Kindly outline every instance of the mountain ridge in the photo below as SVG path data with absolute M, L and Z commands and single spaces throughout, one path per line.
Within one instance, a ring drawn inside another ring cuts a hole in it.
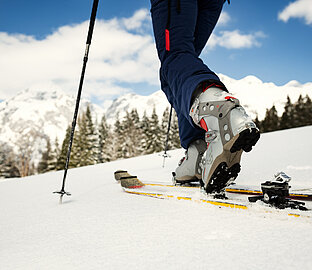
M 55 89 L 47 87 L 43 89 L 37 87 L 26 89 L 21 91 L 15 96 L 0 102 L 0 141 L 7 143 L 11 146 L 16 148 L 16 142 L 22 136 L 24 136 L 33 129 L 41 135 L 50 137 L 52 142 L 57 138 L 61 141 L 63 140 L 67 126 L 71 124 L 75 105 L 76 97 L 67 94 L 60 89 Z M 260 120 L 264 118 L 266 109 L 275 105 L 280 116 L 283 111 L 288 95 L 293 103 L 297 100 L 300 94 L 304 96 L 308 94 L 312 97 L 312 82 L 302 84 L 297 81 L 293 80 L 282 86 L 278 86 L 273 83 L 262 82 L 260 79 L 252 75 L 247 76 L 239 80 L 234 79 L 222 74 L 218 75 L 233 95 L 240 99 L 242 105 L 246 107 L 247 112 L 254 118 L 258 115 Z M 117 117 L 121 120 L 127 113 L 133 109 L 137 109 L 139 116 L 142 117 L 145 111 L 148 116 L 152 114 L 154 107 L 160 120 L 165 109 L 170 106 L 163 91 L 159 90 L 148 96 L 139 95 L 134 93 L 129 93 L 121 96 L 110 102 L 110 106 L 105 109 L 93 103 L 86 99 L 81 100 L 80 112 L 90 105 L 93 116 L 93 120 L 98 122 L 105 113 L 107 121 L 112 127 Z M 44 145 L 44 140 L 40 138 L 37 149 L 38 153 Z

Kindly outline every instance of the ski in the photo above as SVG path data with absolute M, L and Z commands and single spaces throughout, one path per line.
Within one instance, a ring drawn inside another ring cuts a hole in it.
M 139 195 L 141 195 L 151 197 L 162 199 L 172 199 L 190 201 L 202 203 L 205 203 L 217 206 L 218 206 L 241 209 L 248 209 L 248 206 L 241 204 L 237 203 L 220 201 L 216 200 L 202 199 L 196 199 L 191 197 L 175 195 L 162 193 L 160 192 L 153 192 L 135 191 L 131 189 L 124 188 L 125 192 L 132 194 Z
M 240 209 L 244 210 L 253 209 L 259 209 L 259 203 L 254 208 L 254 204 L 242 198 L 246 196 L 238 196 L 241 195 L 236 193 L 234 197 L 226 198 L 216 198 L 211 195 L 204 194 L 198 186 L 177 186 L 168 184 L 152 183 L 144 183 L 135 176 L 129 174 L 127 171 L 115 171 L 115 179 L 119 182 L 126 193 L 136 195 L 162 199 L 170 199 L 182 201 L 187 201 L 206 204 L 234 209 Z M 284 212 L 285 208 L 274 207 L 273 205 L 268 205 L 264 203 L 260 203 L 260 207 L 266 212 L 273 212 L 277 211 Z M 301 214 L 299 208 L 297 208 L 291 212 L 287 211 L 286 212 L 288 216 L 301 217 L 306 217 L 311 218 L 312 216 Z
M 230 193 L 248 195 L 263 195 L 262 191 L 259 189 L 246 186 L 234 185 L 227 188 L 226 187 L 226 192 Z M 305 201 L 312 201 L 312 192 L 311 194 L 307 193 L 303 193 L 296 191 L 291 192 L 293 193 L 289 193 L 289 197 L 288 195 L 287 198 L 292 199 L 300 200 Z M 306 191 L 312 191 L 311 189 L 306 189 Z
M 259 189 L 255 187 L 233 184 L 228 187 L 225 190 L 226 193 L 239 194 L 244 195 L 255 196 L 259 196 L 263 195 L 262 191 Z M 290 199 L 294 199 L 302 201 L 312 201 L 312 189 L 295 190 L 292 192 L 287 196 L 286 197 Z M 150 183 L 144 183 L 145 186 L 171 187 L 174 188 L 178 187 L 184 189 L 199 189 L 201 185 L 192 183 L 185 185 L 162 184 L 154 182 Z M 115 172 L 115 178 L 118 182 L 119 181 L 121 177 L 135 177 L 130 175 L 127 171 L 119 170 Z

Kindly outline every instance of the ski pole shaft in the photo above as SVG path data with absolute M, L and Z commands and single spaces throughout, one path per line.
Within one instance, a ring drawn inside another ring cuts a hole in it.
M 173 109 L 172 105 L 171 105 L 169 117 L 168 124 L 167 135 L 165 144 L 164 155 L 163 153 L 164 158 L 163 163 L 163 168 L 165 164 L 165 159 L 167 156 L 168 145 L 169 139 L 169 135 L 171 124 L 172 113 Z
M 94 27 L 99 0 L 94 0 L 93 3 L 92 9 L 89 26 L 88 34 L 86 44 L 85 54 L 83 60 L 83 65 L 79 84 L 77 97 L 76 100 L 76 104 L 72 123 L 72 127 L 70 137 L 68 149 L 67 156 L 64 173 L 62 185 L 62 188 L 60 192 L 55 192 L 61 194 L 61 198 L 64 194 L 70 195 L 69 193 L 65 192 L 65 184 L 70 158 L 72 147 L 74 135 L 77 119 L 78 114 L 81 95 L 84 79 L 86 67 L 88 59 L 89 50 L 92 38 Z

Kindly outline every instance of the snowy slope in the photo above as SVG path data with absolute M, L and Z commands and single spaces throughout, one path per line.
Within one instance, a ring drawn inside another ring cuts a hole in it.
M 66 197 L 62 205 L 58 205 L 58 196 L 51 194 L 61 186 L 62 172 L 56 172 L 26 178 L 0 181 L 0 269 L 10 270 L 27 269 L 190 269 L 230 269 L 234 270 L 255 269 L 310 269 L 312 261 L 312 220 L 261 212 L 257 213 L 246 210 L 234 210 L 184 201 L 164 200 L 142 197 L 124 193 L 114 179 L 113 172 L 118 169 L 125 169 L 145 180 L 170 183 L 170 174 L 183 154 L 183 149 L 170 152 L 171 158 L 167 159 L 165 168 L 162 168 L 162 157 L 156 154 L 71 170 L 68 174 L 66 189 L 72 193 L 72 197 Z M 242 162 L 243 170 L 236 182 L 257 184 L 280 169 L 293 176 L 292 183 L 294 187 L 304 186 L 311 187 L 312 163 L 311 155 L 312 143 L 310 139 L 312 132 L 312 126 L 264 134 L 253 152 L 244 155 Z

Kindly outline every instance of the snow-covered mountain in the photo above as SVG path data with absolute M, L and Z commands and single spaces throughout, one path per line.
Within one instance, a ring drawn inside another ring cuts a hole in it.
M 259 119 L 262 120 L 265 116 L 266 109 L 275 105 L 278 112 L 280 115 L 284 110 L 284 106 L 288 95 L 292 102 L 296 102 L 300 94 L 304 96 L 308 94 L 312 98 L 312 82 L 304 84 L 301 84 L 296 81 L 292 81 L 282 86 L 278 86 L 273 83 L 266 83 L 254 76 L 248 76 L 240 80 L 233 79 L 225 75 L 219 74 L 220 79 L 224 82 L 230 92 L 237 97 L 246 108 L 250 115 L 254 118 L 258 115 Z M 142 116 L 145 110 L 149 116 L 150 115 L 154 106 L 160 118 L 165 108 L 170 106 L 163 92 L 162 91 L 158 91 L 149 96 L 143 96 L 135 94 L 126 94 L 113 101 L 110 107 L 106 111 L 107 121 L 110 123 L 114 123 L 117 113 L 121 117 L 125 116 L 125 111 L 129 111 L 134 108 L 137 108 L 139 115 Z
M 312 241 L 311 218 L 291 217 L 279 212 L 266 211 L 255 208 L 248 210 L 234 209 L 180 200 L 161 200 L 124 193 L 114 179 L 113 172 L 118 169 L 124 169 L 137 176 L 143 181 L 171 184 L 171 174 L 184 151 L 180 149 L 168 152 L 172 158 L 167 158 L 165 168 L 162 167 L 162 156 L 157 154 L 116 161 L 92 166 L 69 170 L 65 190 L 73 194 L 69 197 L 64 197 L 62 206 L 58 204 L 59 196 L 51 193 L 60 188 L 63 172 L 54 172 L 25 178 L 0 181 L 0 248 L 0 269 L 24 270 L 41 269 L 57 270 L 104 269 L 170 269 L 216 269 L 220 270 L 281 269 L 311 269 L 312 259 Z M 311 180 L 312 168 L 310 151 L 312 147 L 312 126 L 264 134 L 254 149 L 249 153 L 243 155 L 241 172 L 236 180 L 237 184 L 254 184 L 258 186 L 279 170 L 283 170 L 292 177 L 290 184 L 294 189 L 302 187 L 311 188 L 312 184 Z
M 4 101 L 0 103 L 0 141 L 5 142 L 16 148 L 18 141 L 28 134 L 31 134 L 37 138 L 33 141 L 37 146 L 35 151 L 39 151 L 42 145 L 45 145 L 44 136 L 50 136 L 52 143 L 57 136 L 61 143 L 64 137 L 67 126 L 71 123 L 75 104 L 75 97 L 70 96 L 59 90 L 52 90 L 48 91 L 34 88 L 22 91 L 12 98 Z M 104 111 L 98 106 L 91 104 L 86 100 L 81 100 L 81 109 L 84 110 L 89 103 L 91 111 L 96 115 L 103 115 Z
M 293 80 L 282 86 L 278 86 L 273 83 L 269 83 L 263 82 L 258 78 L 251 75 L 244 78 L 240 80 L 236 80 L 229 77 L 225 75 L 219 74 L 220 78 L 225 84 L 229 90 L 237 97 L 246 108 L 250 114 L 254 117 L 258 114 L 259 119 L 262 120 L 265 116 L 265 110 L 271 108 L 274 104 L 280 116 L 284 110 L 284 106 L 286 102 L 288 95 L 293 102 L 297 101 L 300 94 L 304 96 L 309 95 L 312 99 L 312 82 L 301 84 L 297 81 Z
M 60 143 L 63 139 L 67 126 L 71 124 L 76 98 L 68 95 L 60 90 L 50 89 L 41 89 L 33 88 L 22 91 L 12 98 L 1 102 L 0 105 L 0 140 L 16 147 L 16 142 L 32 130 L 40 136 L 48 135 L 53 143 L 55 137 L 59 138 Z M 248 76 L 240 80 L 236 80 L 224 75 L 219 74 L 220 77 L 230 91 L 245 105 L 248 112 L 254 117 L 258 114 L 260 120 L 264 118 L 266 108 L 270 108 L 274 104 L 280 114 L 283 112 L 287 96 L 288 94 L 293 102 L 297 100 L 300 94 L 304 95 L 309 94 L 312 98 L 312 83 L 301 84 L 295 81 L 291 81 L 283 86 L 277 86 L 272 83 L 265 83 L 254 76 Z M 117 116 L 121 119 L 125 116 L 126 112 L 136 108 L 141 118 L 146 110 L 147 116 L 151 116 L 154 107 L 161 120 L 163 112 L 169 104 L 163 92 L 159 90 L 149 96 L 144 96 L 132 93 L 124 95 L 110 102 L 110 106 L 106 109 L 100 107 L 87 100 L 82 100 L 80 110 L 84 110 L 89 103 L 94 117 L 99 120 L 105 112 L 109 124 L 113 125 Z M 41 139 L 36 139 L 37 149 L 43 148 L 42 145 L 45 141 Z
M 162 115 L 166 108 L 170 106 L 168 102 L 164 93 L 160 90 L 148 96 L 144 96 L 132 93 L 127 94 L 120 97 L 112 101 L 111 105 L 107 108 L 105 112 L 106 118 L 108 123 L 112 125 L 115 121 L 118 115 L 120 120 L 125 116 L 127 111 L 129 112 L 134 109 L 137 109 L 139 116 L 142 117 L 145 111 L 148 116 L 152 114 L 154 107 L 156 110 L 156 112 L 160 119 Z

